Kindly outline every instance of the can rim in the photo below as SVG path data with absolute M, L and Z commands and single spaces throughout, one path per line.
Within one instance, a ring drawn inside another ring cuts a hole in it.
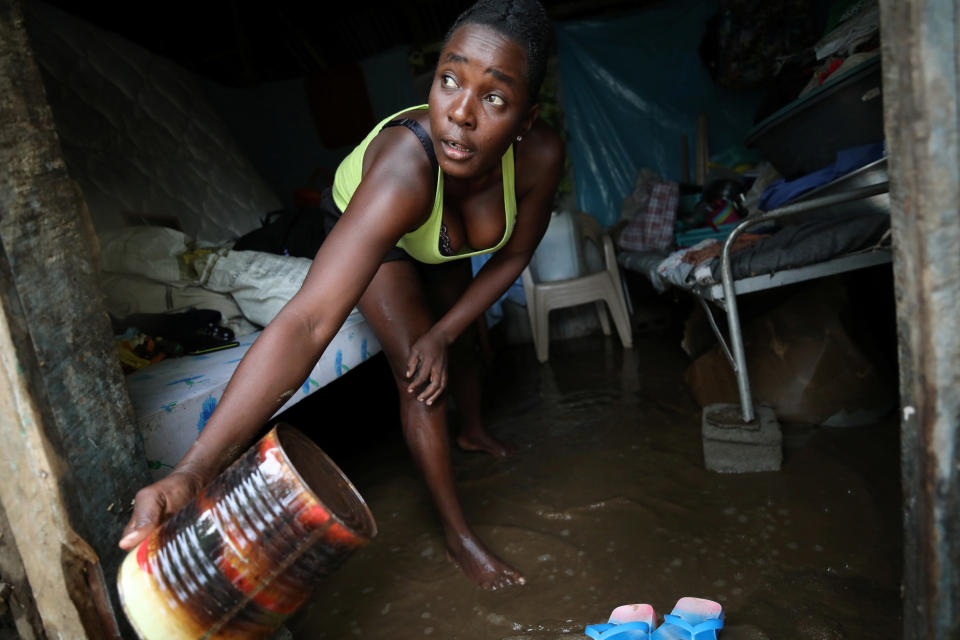
M 359 538 L 365 543 L 377 535 L 378 531 L 375 518 L 365 500 L 340 467 L 311 439 L 300 430 L 290 424 L 278 422 L 271 430 L 278 444 L 278 448 L 291 471 L 314 500 L 325 508 L 331 517 L 348 532 Z M 338 509 L 332 508 L 330 501 L 321 498 L 315 485 L 317 481 L 311 482 L 299 468 L 291 456 L 291 440 L 296 441 L 296 445 L 305 447 L 309 450 L 301 455 L 318 457 L 324 466 L 328 467 L 330 477 L 338 478 L 338 491 L 345 499 L 345 504 L 351 515 L 356 514 L 358 522 L 348 524 Z

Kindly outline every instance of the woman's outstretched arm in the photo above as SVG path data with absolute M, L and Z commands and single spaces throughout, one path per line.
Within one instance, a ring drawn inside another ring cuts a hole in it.
M 380 160 L 370 167 L 350 204 L 318 252 L 298 293 L 290 300 L 264 330 L 240 362 L 211 417 L 196 442 L 168 476 L 138 492 L 133 513 L 119 545 L 130 550 L 156 526 L 189 501 L 197 492 L 240 454 L 269 419 L 302 384 L 374 276 L 384 256 L 403 234 L 420 223 L 432 200 L 435 178 L 427 161 L 410 161 L 424 154 L 417 143 L 403 139 L 381 151 Z

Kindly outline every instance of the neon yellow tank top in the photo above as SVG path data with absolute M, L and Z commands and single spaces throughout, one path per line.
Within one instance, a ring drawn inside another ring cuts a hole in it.
M 443 173 L 439 168 L 433 206 L 430 216 L 422 225 L 406 234 L 396 244 L 419 262 L 435 264 L 497 251 L 510 239 L 516 216 L 516 204 L 513 145 L 501 158 L 506 225 L 503 237 L 494 247 L 482 250 L 465 250 L 451 256 L 440 254 L 439 241 L 443 207 Z M 333 185 L 333 199 L 340 210 L 344 212 L 362 178 L 363 157 L 370 142 L 381 130 L 385 124 L 412 109 L 404 109 L 380 122 L 348 156 L 338 165 Z M 427 105 L 420 105 L 413 109 L 427 109 Z

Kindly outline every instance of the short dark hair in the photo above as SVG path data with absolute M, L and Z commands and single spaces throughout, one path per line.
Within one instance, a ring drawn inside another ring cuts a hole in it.
M 548 58 L 553 38 L 553 29 L 545 10 L 538 0 L 479 0 L 460 15 L 447 33 L 444 42 L 444 47 L 448 43 L 454 32 L 462 26 L 469 24 L 489 26 L 510 39 L 525 47 L 527 54 L 528 87 L 531 103 L 535 102 L 546 72 Z

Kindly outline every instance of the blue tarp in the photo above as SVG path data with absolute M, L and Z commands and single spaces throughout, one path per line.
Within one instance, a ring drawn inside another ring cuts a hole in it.
M 650 168 L 669 180 L 681 179 L 682 135 L 688 136 L 690 168 L 692 174 L 698 113 L 708 114 L 709 147 L 714 153 L 741 143 L 752 124 L 752 117 L 760 96 L 754 92 L 737 92 L 716 87 L 697 53 L 707 20 L 718 8 L 718 0 L 674 0 L 619 17 L 560 23 L 556 29 L 562 93 L 578 208 L 596 217 L 606 227 L 618 221 L 622 200 L 631 192 L 639 169 Z

